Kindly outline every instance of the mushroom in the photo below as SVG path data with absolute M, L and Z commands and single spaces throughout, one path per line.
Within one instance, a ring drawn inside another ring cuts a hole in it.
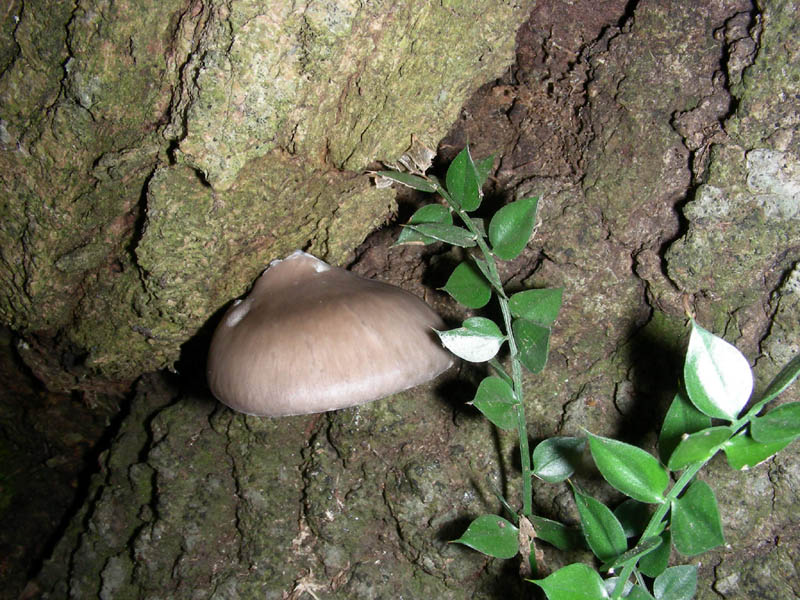
M 274 260 L 258 279 L 247 297 L 234 303 L 224 316 L 213 336 L 208 357 L 208 381 L 213 395 L 230 408 L 247 414 L 263 416 L 284 416 L 328 411 L 370 402 L 431 380 L 454 363 L 452 355 L 442 347 L 433 330 L 443 328 L 444 322 L 428 305 L 412 294 L 392 285 L 363 278 L 341 268 L 333 267 L 311 255 L 298 250 L 283 260 Z

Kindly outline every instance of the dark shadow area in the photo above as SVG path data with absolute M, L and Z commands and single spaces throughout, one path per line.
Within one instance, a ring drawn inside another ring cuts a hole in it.
M 667 338 L 668 333 L 655 331 L 652 327 L 645 326 L 639 329 L 629 340 L 622 350 L 626 353 L 625 364 L 631 365 L 628 373 L 629 387 L 625 388 L 617 387 L 615 403 L 622 416 L 616 438 L 641 447 L 647 435 L 651 432 L 659 432 L 666 412 L 679 386 L 682 376 L 685 341 L 683 337 Z
M 110 415 L 101 397 L 95 398 L 84 392 L 74 391 L 70 394 L 55 393 L 47 390 L 16 352 L 17 338 L 9 329 L 0 327 L 0 458 L 0 598 L 17 599 L 25 585 L 39 570 L 65 532 L 70 522 L 86 501 L 92 477 L 97 474 L 101 455 L 113 438 L 126 411 L 128 397 L 115 398 L 113 404 L 124 407 L 119 414 Z M 63 344 L 57 358 L 66 369 L 83 363 L 81 350 Z
M 236 299 L 232 299 L 216 311 L 199 329 L 194 335 L 181 345 L 179 357 L 174 366 L 174 371 L 165 373 L 169 381 L 178 387 L 185 394 L 212 397 L 207 383 L 206 372 L 207 356 L 213 333 L 227 311 Z

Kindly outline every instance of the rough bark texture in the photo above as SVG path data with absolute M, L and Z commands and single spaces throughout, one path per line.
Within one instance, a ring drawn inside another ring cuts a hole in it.
M 374 161 L 395 161 L 414 135 L 433 146 L 447 130 L 467 96 L 483 82 L 501 73 L 513 59 L 514 33 L 526 15 L 526 2 L 336 2 L 57 2 L 13 2 L 3 11 L 0 187 L 2 194 L 0 318 L 24 337 L 18 352 L 41 380 L 53 390 L 96 389 L 106 382 L 130 381 L 143 372 L 167 366 L 177 360 L 181 347 L 220 306 L 242 291 L 270 260 L 301 246 L 336 264 L 345 261 L 358 243 L 393 212 L 392 192 L 373 187 L 361 172 Z
M 762 384 L 798 351 L 800 332 L 800 30 L 797 1 L 609 2 L 538 2 L 517 35 L 517 63 L 470 98 L 438 150 L 443 165 L 469 140 L 476 156 L 499 153 L 486 201 L 490 208 L 517 194 L 543 194 L 538 235 L 522 256 L 502 267 L 508 286 L 564 286 L 566 299 L 551 342 L 551 360 L 543 374 L 527 381 L 531 437 L 581 434 L 582 428 L 654 449 L 658 427 L 676 388 L 685 340 L 684 295 L 701 323 L 736 344 L 750 359 Z M 269 420 L 235 415 L 187 383 L 193 368 L 187 362 L 181 379 L 157 373 L 140 378 L 77 513 L 29 591 L 51 598 L 454 598 L 531 597 L 534 589 L 521 583 L 515 561 L 493 561 L 446 541 L 457 537 L 475 514 L 501 510 L 488 482 L 516 499 L 519 478 L 514 437 L 497 433 L 463 402 L 472 398 L 475 371 L 465 366 L 439 382 L 355 409 L 317 416 Z M 140 315 L 156 357 L 143 362 L 126 331 L 102 348 L 127 348 L 105 364 L 86 363 L 107 376 L 174 360 L 176 348 L 226 299 L 241 291 L 266 256 L 307 240 L 330 256 L 342 258 L 360 238 L 349 229 L 380 221 L 391 201 L 345 172 L 402 150 L 410 131 L 388 122 L 356 143 L 350 135 L 378 116 L 349 106 L 347 77 L 335 78 L 346 99 L 333 106 L 349 133 L 318 145 L 310 124 L 292 116 L 304 102 L 324 105 L 290 70 L 264 71 L 279 83 L 254 96 L 262 75 L 227 88 L 224 78 L 240 64 L 230 26 L 261 32 L 278 24 L 199 6 L 153 22 L 183 32 L 182 70 L 172 83 L 174 111 L 153 126 L 173 133 L 166 151 L 155 134 L 129 155 L 122 149 L 90 190 L 70 183 L 68 164 L 82 157 L 78 136 L 61 145 L 62 163 L 53 158 L 59 111 L 93 114 L 75 91 L 29 125 L 41 150 L 28 158 L 8 142 L 3 161 L 35 161 L 10 171 L 29 218 L 16 247 L 20 261 L 5 261 L 18 273 L 3 308 L 19 332 L 58 329 L 66 317 L 113 302 Z M 752 471 L 735 472 L 718 458 L 701 475 L 717 493 L 728 545 L 699 557 L 672 560 L 700 564 L 699 599 L 800 597 L 798 499 L 800 464 L 795 445 Z M 61 239 L 39 219 L 72 219 L 116 190 L 141 188 L 127 202 L 148 212 L 146 222 L 112 220 L 83 232 L 88 240 L 127 256 L 109 227 L 120 227 L 135 239 L 136 251 L 119 265 L 87 266 L 95 295 L 64 297 L 69 279 L 46 261 L 24 262 Z M 414 290 L 454 321 L 465 316 L 438 291 L 459 253 L 436 247 L 387 250 L 393 231 L 379 231 L 359 251 L 352 269 Z M 542 516 L 576 522 L 568 488 L 538 483 L 534 509 Z M 306 46 L 326 57 L 349 12 L 329 15 L 323 42 Z M 106 89 L 84 74 L 105 64 L 66 71 L 64 90 Z M 181 264 L 199 262 L 231 272 L 231 281 L 175 272 Z M 500 23 L 501 7 L 472 19 L 447 2 L 442 9 L 465 18 L 454 29 Z M 470 81 L 491 79 L 475 49 L 463 53 Z M 618 497 L 591 474 L 581 482 L 596 497 L 613 502 Z M 284 216 L 248 236 L 249 211 Z M 236 106 L 229 121 L 204 116 L 202 96 L 216 106 Z M 69 205 L 41 201 L 41 179 L 70 199 Z M 342 30 L 343 40 L 374 41 L 364 23 Z M 420 119 L 418 100 L 391 96 L 400 111 Z M 568 556 L 546 549 L 546 569 L 589 556 Z M 101 123 L 146 119 L 141 104 Z M 242 141 L 246 161 L 229 157 L 221 145 Z M 326 207 L 356 196 L 363 199 L 343 214 Z M 248 114 L 262 116 L 273 137 L 246 123 Z M 418 45 L 455 42 L 441 29 Z M 387 28 L 406 8 L 380 10 Z M 65 60 L 78 46 L 71 45 L 41 62 Z M 288 173 L 283 181 L 263 174 L 278 163 Z M 34 167 L 38 156 L 49 156 L 55 170 Z M 54 319 L 33 327 L 37 305 L 49 307 L 38 319 Z M 5 123 L 6 137 L 32 148 Z M 142 69 L 162 51 L 157 49 L 135 64 Z M 399 196 L 401 213 L 419 198 Z M 68 37 L 87 20 L 71 17 Z M 288 201 L 257 208 L 283 193 Z M 208 343 L 202 332 L 186 348 Z M 274 137 L 291 147 L 266 148 Z M 101 104 L 98 115 L 113 113 L 112 104 Z M 361 194 L 376 194 L 369 210 Z M 41 268 L 56 274 L 45 285 Z M 222 256 L 200 252 L 208 243 Z M 326 193 L 311 191 L 324 179 Z M 795 387 L 783 399 L 800 399 Z

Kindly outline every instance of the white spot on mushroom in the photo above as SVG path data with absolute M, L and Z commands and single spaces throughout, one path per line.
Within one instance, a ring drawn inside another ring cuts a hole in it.
M 237 299 L 227 314 L 224 321 L 225 325 L 229 327 L 235 327 L 246 315 L 249 312 L 252 301 L 248 299 L 244 301 Z
M 296 251 L 283 260 L 273 261 L 258 279 L 247 298 L 231 307 L 213 336 L 208 359 L 208 380 L 212 393 L 227 406 L 244 413 L 265 416 L 283 416 L 328 411 L 364 403 L 396 393 L 432 379 L 453 364 L 453 356 L 442 347 L 433 330 L 445 327 L 442 319 L 419 298 L 397 287 L 360 277 L 343 269 L 331 266 L 307 253 Z

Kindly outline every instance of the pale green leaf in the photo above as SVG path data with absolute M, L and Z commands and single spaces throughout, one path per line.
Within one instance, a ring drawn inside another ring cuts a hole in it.
M 470 362 L 486 362 L 496 355 L 505 339 L 505 337 L 495 323 L 488 319 L 481 317 L 472 317 L 464 321 L 461 328 L 445 331 L 437 331 L 443 345 L 457 356 Z
M 747 402 L 752 391 L 753 381 L 751 370 L 746 358 L 735 347 L 719 337 L 714 335 L 692 321 L 692 328 L 684 368 L 684 380 L 689 398 L 696 407 L 708 416 L 726 419 L 734 421 Z

